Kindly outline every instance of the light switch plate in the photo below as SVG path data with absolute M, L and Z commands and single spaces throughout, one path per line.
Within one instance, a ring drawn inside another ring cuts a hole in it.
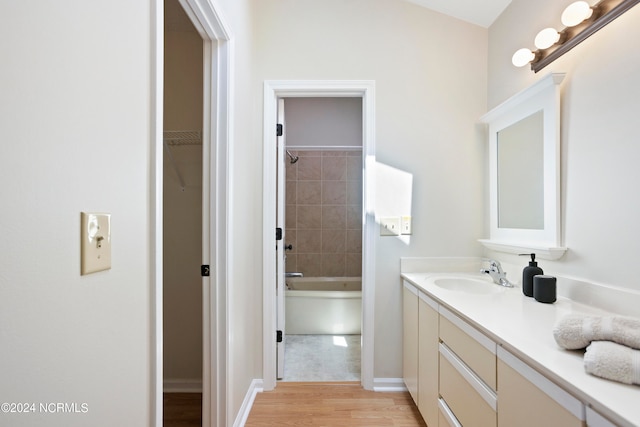
M 106 270 L 111 268 L 111 246 L 110 223 L 110 214 L 106 213 L 91 213 L 81 212 L 81 274 L 84 275 L 100 271 Z
M 400 235 L 400 217 L 385 217 L 380 219 L 380 236 L 396 236 Z

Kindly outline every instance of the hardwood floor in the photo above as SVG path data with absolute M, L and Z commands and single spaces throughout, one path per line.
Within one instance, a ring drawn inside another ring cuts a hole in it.
M 274 391 L 258 393 L 245 425 L 249 427 L 293 426 L 358 426 L 375 427 L 382 426 L 401 427 L 426 426 L 408 392 L 375 392 L 363 390 L 358 382 L 332 383 L 292 383 L 280 382 Z
M 163 393 L 163 399 L 164 410 L 163 419 L 163 427 L 202 427 L 202 393 Z
M 327 427 L 376 427 L 380 426 L 399 427 L 426 427 L 408 392 L 373 392 L 363 390 L 358 382 L 328 383 L 280 382 L 274 391 L 261 393 L 257 395 L 245 426 L 250 427 L 296 426 Z M 164 393 L 164 427 L 201 427 L 201 422 L 202 393 Z

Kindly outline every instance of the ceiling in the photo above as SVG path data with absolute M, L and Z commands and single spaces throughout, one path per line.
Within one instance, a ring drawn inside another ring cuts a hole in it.
M 489 27 L 511 2 L 511 0 L 405 0 L 410 2 L 465 21 L 487 28 Z M 177 0 L 167 0 L 165 3 L 165 8 L 166 29 L 170 29 L 179 31 L 192 29 L 190 22 L 184 13 Z
M 511 2 L 511 0 L 406 0 L 408 1 L 453 17 L 487 28 L 489 27 Z

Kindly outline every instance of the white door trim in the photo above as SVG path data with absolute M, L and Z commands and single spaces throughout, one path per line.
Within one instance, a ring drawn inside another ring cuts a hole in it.
M 228 26 L 220 13 L 220 8 L 209 0 L 178 0 L 203 39 L 203 107 L 203 159 L 209 159 L 208 171 L 203 171 L 203 263 L 211 266 L 211 276 L 203 280 L 203 427 L 225 426 L 230 424 L 227 418 L 232 415 L 228 409 L 228 397 L 229 337 L 228 310 L 230 273 L 229 268 L 232 239 L 230 235 L 232 229 L 229 201 L 232 128 L 232 39 Z M 163 410 L 162 387 L 163 383 L 162 334 L 162 178 L 163 74 L 164 61 L 163 57 L 164 21 L 162 0 L 154 0 L 152 4 L 153 23 L 152 30 L 152 122 L 151 126 L 153 175 L 152 180 L 152 282 L 154 296 L 153 325 L 154 337 L 152 377 L 153 396 L 152 423 L 157 427 L 163 426 Z
M 286 254 L 285 243 L 287 238 L 286 233 L 285 220 L 286 216 L 285 211 L 285 185 L 286 181 L 285 164 L 285 140 L 286 136 L 283 131 L 282 135 L 278 135 L 276 139 L 277 150 L 276 162 L 277 178 L 276 182 L 277 188 L 276 217 L 276 227 L 282 229 L 282 238 L 276 242 L 276 329 L 281 332 L 282 338 L 276 345 L 277 351 L 276 362 L 277 360 L 276 378 L 284 378 L 286 337 L 284 300 L 285 288 L 285 262 Z M 284 107 L 284 98 L 278 99 L 277 118 L 277 123 L 283 125 L 286 130 L 286 125 Z
M 373 391 L 374 361 L 374 313 L 375 291 L 375 193 L 374 188 L 375 168 L 375 81 L 270 81 L 264 82 L 263 177 L 263 360 L 264 390 L 272 390 L 276 384 L 276 311 L 275 290 L 276 270 L 275 266 L 276 254 L 275 246 L 276 202 L 276 166 L 275 161 L 276 139 L 276 115 L 278 98 L 287 97 L 358 97 L 363 99 L 363 221 L 362 326 L 361 381 L 364 388 Z
M 151 175 L 150 192 L 150 281 L 152 301 L 151 324 L 152 329 L 150 374 L 151 380 L 151 406 L 150 421 L 152 426 L 162 427 L 163 423 L 163 291 L 163 150 L 163 114 L 164 82 L 164 1 L 156 0 L 151 2 L 151 72 L 150 105 L 151 120 L 150 127 L 150 171 Z

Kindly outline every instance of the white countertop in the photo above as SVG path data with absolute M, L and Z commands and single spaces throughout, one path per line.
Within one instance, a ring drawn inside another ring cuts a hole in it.
M 491 281 L 487 275 L 476 273 L 403 273 L 402 277 L 444 306 L 457 314 L 505 348 L 586 404 L 621 426 L 640 426 L 640 386 L 627 385 L 596 377 L 585 372 L 583 362 L 584 351 L 570 351 L 560 348 L 553 339 L 552 329 L 557 320 L 571 313 L 606 315 L 611 313 L 560 297 L 554 304 L 543 304 L 523 295 L 521 288 L 500 288 L 498 292 L 480 295 L 448 290 L 431 284 L 426 278 L 430 276 L 448 274 L 458 276 L 462 275 Z

